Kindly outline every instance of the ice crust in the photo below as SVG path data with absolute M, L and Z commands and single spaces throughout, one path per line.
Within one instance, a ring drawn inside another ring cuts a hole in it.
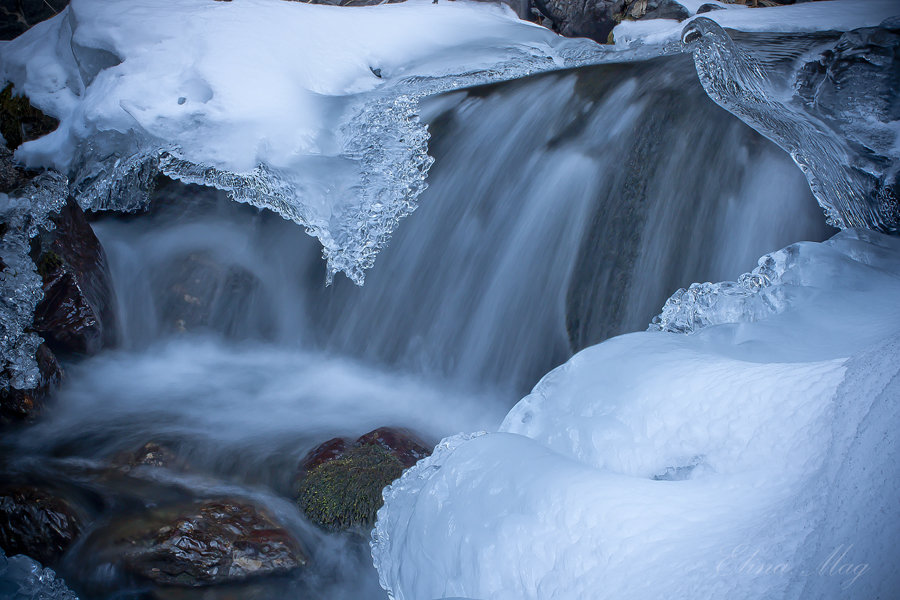
M 897 446 L 893 434 L 900 425 L 900 314 L 895 307 L 900 287 L 900 239 L 852 228 L 823 243 L 798 243 L 762 259 L 760 270 L 720 288 L 735 291 L 711 301 L 702 294 L 680 296 L 682 316 L 666 318 L 669 330 L 627 334 L 584 350 L 548 375 L 511 410 L 496 433 L 445 439 L 432 454 L 387 489 L 372 540 L 373 559 L 390 598 L 637 598 L 888 598 L 900 583 L 893 564 L 900 514 L 896 476 Z
M 56 573 L 49 568 L 45 568 L 35 561 L 24 555 L 17 555 L 8 558 L 0 548 L 0 597 L 9 600 L 78 600 L 77 596 L 66 586 L 65 582 L 57 578 Z
M 32 389 L 40 383 L 40 374 L 34 354 L 43 339 L 29 329 L 33 321 L 34 310 L 43 298 L 42 281 L 30 256 L 30 241 L 41 229 L 49 231 L 55 227 L 50 219 L 51 213 L 58 213 L 64 205 L 68 194 L 66 178 L 57 173 L 48 170 L 11 195 L 0 193 L 0 222 L 4 226 L 0 235 L 0 261 L 4 267 L 0 274 L 0 388 Z
M 321 240 L 330 275 L 342 270 L 358 284 L 400 219 L 413 211 L 433 159 L 427 155 L 428 131 L 417 115 L 417 100 L 424 95 L 581 64 L 603 52 L 588 40 L 566 40 L 541 27 L 517 19 L 509 8 L 483 3 L 411 0 L 405 3 L 352 9 L 273 0 L 244 0 L 224 4 L 205 0 L 74 0 L 65 11 L 0 48 L 0 80 L 11 80 L 38 108 L 62 121 L 57 131 L 22 146 L 15 156 L 30 166 L 54 167 L 69 175 L 76 198 L 84 209 L 135 210 L 147 201 L 146 191 L 158 171 L 174 178 L 227 189 L 236 200 L 271 209 L 300 224 Z

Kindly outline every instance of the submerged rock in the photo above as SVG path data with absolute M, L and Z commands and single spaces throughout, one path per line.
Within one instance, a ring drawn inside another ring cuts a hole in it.
M 35 310 L 33 327 L 56 353 L 93 354 L 114 342 L 116 329 L 112 283 L 104 251 L 80 207 L 70 198 L 58 215 L 50 217 L 55 228 L 40 233 L 33 243 L 32 256 L 43 282 L 44 297 Z
M 5 486 L 0 489 L 0 546 L 8 555 L 25 554 L 45 564 L 56 562 L 80 534 L 83 527 L 81 515 L 69 502 L 47 490 L 31 486 Z
M 119 452 L 111 460 L 112 465 L 127 471 L 137 467 L 147 466 L 151 467 L 185 469 L 186 465 L 184 461 L 180 459 L 174 450 L 167 446 L 153 442 L 148 442 L 136 450 Z
M 241 581 L 257 576 L 287 573 L 307 564 L 306 554 L 300 543 L 286 530 L 262 509 L 248 502 L 225 499 L 216 499 L 201 502 L 156 508 L 144 514 L 121 518 L 93 535 L 86 547 L 97 549 L 104 559 L 123 568 L 126 572 L 158 584 L 185 586 L 200 586 Z
M 377 510 L 383 505 L 382 490 L 420 459 L 430 455 L 430 450 L 413 433 L 403 429 L 379 428 L 362 436 L 353 442 L 340 438 L 329 440 L 311 451 L 301 465 L 297 503 L 306 516 L 314 523 L 328 530 L 336 531 L 372 528 Z

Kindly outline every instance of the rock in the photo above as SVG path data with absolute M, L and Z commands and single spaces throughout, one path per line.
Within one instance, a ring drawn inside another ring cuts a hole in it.
M 601 43 L 606 43 L 613 28 L 617 24 L 623 19 L 626 7 L 626 0 L 588 0 L 584 1 L 566 0 L 534 0 L 535 6 L 539 12 L 552 22 L 552 29 L 565 36 L 572 37 L 587 37 Z
M 56 129 L 59 124 L 58 120 L 46 115 L 36 108 L 32 106 L 26 97 L 15 95 L 12 84 L 8 84 L 0 93 L 0 132 L 9 150 L 13 151 L 23 143 L 42 136 Z
M 377 511 L 383 503 L 382 490 L 420 459 L 430 454 L 430 450 L 412 433 L 404 429 L 381 428 L 365 434 L 353 442 L 340 438 L 330 440 L 312 450 L 301 463 L 297 502 L 300 508 L 311 521 L 327 530 L 335 531 L 372 529 Z
M 114 342 L 116 329 L 112 283 L 105 254 L 100 243 L 78 205 L 70 198 L 58 215 L 52 218 L 56 229 L 42 232 L 33 240 L 32 257 L 42 278 L 44 298 L 35 310 L 33 327 L 46 341 L 52 350 L 58 354 L 74 353 L 81 354 L 93 354 Z
M 44 343 L 37 348 L 36 358 L 40 375 L 40 382 L 38 386 L 30 389 L 22 390 L 11 387 L 0 389 L 0 425 L 8 425 L 32 421 L 41 414 L 47 401 L 61 380 L 62 372 L 54 354 Z
M 162 585 L 201 586 L 242 581 L 253 577 L 288 573 L 306 564 L 306 554 L 299 542 L 261 508 L 247 502 L 224 499 L 216 499 L 152 509 L 144 514 L 121 518 L 94 534 L 86 543 L 86 548 L 95 549 L 101 559 L 121 567 L 130 574 Z
M 637 0 L 631 4 L 630 11 L 634 11 L 638 15 L 631 17 L 639 20 L 660 19 L 673 19 L 679 21 L 683 21 L 691 16 L 689 10 L 675 0 Z
M 0 546 L 8 555 L 25 554 L 45 564 L 56 562 L 69 547 L 82 531 L 82 518 L 73 506 L 63 499 L 46 490 L 29 486 L 5 486 L 0 489 Z
M 714 4 L 707 3 L 709 4 L 704 4 L 700 6 L 697 10 L 696 14 L 702 14 L 713 11 L 718 10 L 724 10 L 724 7 Z
M 23 33 L 32 26 L 57 14 L 68 4 L 68 0 L 1 0 L 0 5 L 0 40 L 11 40 Z

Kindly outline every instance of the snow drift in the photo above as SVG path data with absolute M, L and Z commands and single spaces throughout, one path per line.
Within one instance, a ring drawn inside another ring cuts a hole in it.
M 900 239 L 861 230 L 846 230 L 825 243 L 798 243 L 760 259 L 760 268 L 736 282 L 695 286 L 674 296 L 650 332 L 623 335 L 583 351 L 549 374 L 511 410 L 497 433 L 450 438 L 385 491 L 386 501 L 373 534 L 373 557 L 383 585 L 395 600 L 463 596 L 474 598 L 857 598 L 885 597 L 900 584 L 893 560 L 900 519 L 894 433 L 900 425 L 900 313 L 895 306 L 900 287 Z

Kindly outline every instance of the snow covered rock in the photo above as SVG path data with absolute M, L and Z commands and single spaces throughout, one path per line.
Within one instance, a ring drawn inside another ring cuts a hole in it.
M 707 315 L 691 334 L 656 331 L 624 335 L 585 350 L 549 374 L 510 411 L 497 433 L 448 438 L 387 490 L 371 543 L 382 584 L 394 600 L 456 596 L 475 598 L 684 598 L 888 598 L 899 583 L 892 548 L 900 534 L 896 465 L 900 455 L 894 434 L 900 425 L 900 313 L 895 309 L 900 286 L 900 240 L 868 231 L 846 230 L 825 243 L 798 243 L 764 258 L 756 285 L 715 284 L 708 294 L 682 299 L 681 312 Z
M 562 39 L 544 28 L 517 19 L 510 9 L 494 4 L 421 0 L 379 6 L 348 8 L 271 0 L 231 2 L 147 0 L 74 0 L 67 9 L 0 48 L 0 80 L 12 82 L 39 109 L 62 122 L 55 132 L 22 145 L 15 156 L 29 166 L 54 167 L 70 177 L 72 191 L 84 209 L 136 210 L 146 204 L 148 191 L 158 171 L 189 183 L 201 183 L 229 191 L 235 200 L 268 208 L 305 227 L 322 242 L 330 273 L 344 271 L 358 284 L 400 220 L 414 209 L 432 160 L 427 153 L 428 131 L 417 115 L 417 98 L 428 94 L 578 64 L 596 51 L 592 42 Z

